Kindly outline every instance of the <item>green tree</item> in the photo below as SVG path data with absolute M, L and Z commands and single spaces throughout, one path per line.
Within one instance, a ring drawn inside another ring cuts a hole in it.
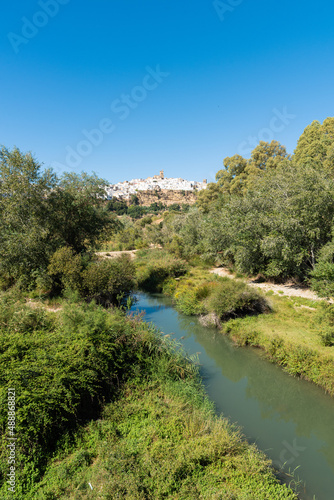
M 196 205 L 199 207 L 202 212 L 207 213 L 210 211 L 215 209 L 220 206 L 224 203 L 224 192 L 221 186 L 217 183 L 209 183 L 206 189 L 200 191 L 197 195 Z
M 225 169 L 217 172 L 216 176 L 217 184 L 221 187 L 224 192 L 232 194 L 238 194 L 243 192 L 245 187 L 245 178 L 246 180 L 245 170 L 248 164 L 248 161 L 240 155 L 235 155 L 231 157 L 226 157 L 224 160 L 224 165 Z
M 314 268 L 318 251 L 330 240 L 332 220 L 334 213 L 333 182 L 322 172 L 310 165 L 298 169 L 292 164 L 283 164 L 275 169 L 269 170 L 258 181 L 256 187 L 252 188 L 243 199 L 233 198 L 228 207 L 228 217 L 225 217 L 226 225 L 224 230 L 229 236 L 229 243 L 227 250 L 232 254 L 239 269 L 251 273 L 262 272 L 269 277 L 284 278 L 291 276 L 305 277 L 310 269 Z
M 60 247 L 51 257 L 48 269 L 48 273 L 51 277 L 53 281 L 53 289 L 60 292 L 62 289 L 81 290 L 81 274 L 83 266 L 80 254 L 76 254 L 72 248 L 68 247 Z
M 238 154 L 224 159 L 224 169 L 217 172 L 216 176 L 217 184 L 222 188 L 223 192 L 231 194 L 239 194 L 244 195 L 257 181 L 260 176 L 268 169 L 275 168 L 283 162 L 289 159 L 285 147 L 278 142 L 273 140 L 269 143 L 261 140 L 259 144 L 252 152 L 249 161 Z
M 57 249 L 66 246 L 71 247 L 77 254 L 97 245 L 101 239 L 109 237 L 117 225 L 116 218 L 106 209 L 104 188 L 107 183 L 95 175 L 80 174 L 64 174 L 60 179 L 50 170 L 42 171 L 42 166 L 34 159 L 30 153 L 24 154 L 16 147 L 11 151 L 2 146 L 0 153 L 0 275 L 2 283 L 8 286 L 19 282 L 23 287 L 34 286 L 36 276 L 45 273 L 51 257 Z
M 0 275 L 6 279 L 8 286 L 20 280 L 25 286 L 28 282 L 32 272 L 47 265 L 50 230 L 48 223 L 48 194 L 55 188 L 57 181 L 55 176 L 49 169 L 41 174 L 41 167 L 30 153 L 24 154 L 16 147 L 11 151 L 3 146 L 0 150 Z
M 294 160 L 297 165 L 303 165 L 311 163 L 315 166 L 322 170 L 324 169 L 333 176 L 334 174 L 334 117 L 328 117 L 322 124 L 318 121 L 314 121 L 309 125 L 305 129 L 298 141 L 294 154 Z
M 105 186 L 108 184 L 94 174 L 90 176 L 84 173 L 80 174 L 70 174 L 64 174 L 55 187 L 48 195 L 48 219 L 47 223 L 50 233 L 50 238 L 55 248 L 67 245 L 73 248 L 75 252 L 82 252 L 96 245 L 101 238 L 108 239 L 116 228 L 117 224 L 115 217 L 111 215 L 106 206 L 105 199 Z

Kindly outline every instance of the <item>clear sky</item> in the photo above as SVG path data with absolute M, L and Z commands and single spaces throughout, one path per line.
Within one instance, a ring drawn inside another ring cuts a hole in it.
M 167 177 L 180 177 L 190 180 L 214 179 L 215 173 L 222 167 L 224 157 L 239 153 L 247 157 L 260 140 L 279 140 L 291 154 L 303 129 L 315 119 L 322 121 L 328 116 L 333 116 L 334 92 L 334 5 L 332 1 L 244 0 L 15 0 L 1 4 L 0 51 L 1 68 L 0 83 L 0 143 L 10 148 L 15 145 L 25 152 L 30 150 L 45 167 L 53 166 L 56 171 L 95 172 L 112 183 L 156 174 L 163 168 Z

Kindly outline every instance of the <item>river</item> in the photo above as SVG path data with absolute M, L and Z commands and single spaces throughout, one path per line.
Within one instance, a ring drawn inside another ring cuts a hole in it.
M 185 316 L 174 309 L 170 299 L 159 294 L 149 294 L 141 293 L 137 295 L 138 302 L 132 307 L 132 311 L 138 310 L 145 311 L 144 321 L 152 322 L 165 334 L 169 334 L 182 343 L 186 352 L 191 355 L 198 353 L 201 373 L 208 396 L 215 403 L 217 411 L 242 427 L 242 431 L 249 442 L 253 442 L 271 458 L 277 469 L 283 468 L 287 474 L 297 468 L 295 474 L 303 484 L 300 496 L 303 500 L 334 500 L 334 400 L 313 384 L 288 375 L 282 369 L 266 360 L 260 350 L 249 348 L 239 348 L 215 329 L 201 326 L 197 318 Z

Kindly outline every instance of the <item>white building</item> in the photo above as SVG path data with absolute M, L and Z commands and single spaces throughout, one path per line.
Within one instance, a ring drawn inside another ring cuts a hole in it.
M 159 176 L 149 177 L 146 179 L 135 179 L 118 183 L 107 187 L 106 191 L 108 200 L 114 197 L 127 199 L 138 191 L 162 190 L 183 191 L 192 191 L 196 190 L 199 191 L 207 187 L 207 181 L 200 182 L 196 181 L 189 181 L 179 178 L 164 178 L 164 174 L 161 170 Z

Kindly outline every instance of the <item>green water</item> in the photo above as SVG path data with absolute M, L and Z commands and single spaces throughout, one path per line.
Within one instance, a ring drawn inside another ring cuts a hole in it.
M 290 376 L 263 358 L 260 351 L 248 348 L 237 348 L 216 330 L 201 326 L 195 318 L 180 314 L 172 307 L 170 299 L 160 295 L 138 294 L 138 301 L 132 310 L 142 310 L 146 312 L 144 319 L 155 324 L 165 334 L 171 334 L 176 340 L 180 340 L 189 354 L 199 353 L 201 372 L 208 395 L 215 402 L 217 411 L 241 426 L 244 434 L 249 442 L 253 442 L 273 460 L 275 467 L 288 473 L 298 467 L 296 474 L 304 485 L 300 494 L 302 499 L 334 500 L 334 400 L 314 385 Z

